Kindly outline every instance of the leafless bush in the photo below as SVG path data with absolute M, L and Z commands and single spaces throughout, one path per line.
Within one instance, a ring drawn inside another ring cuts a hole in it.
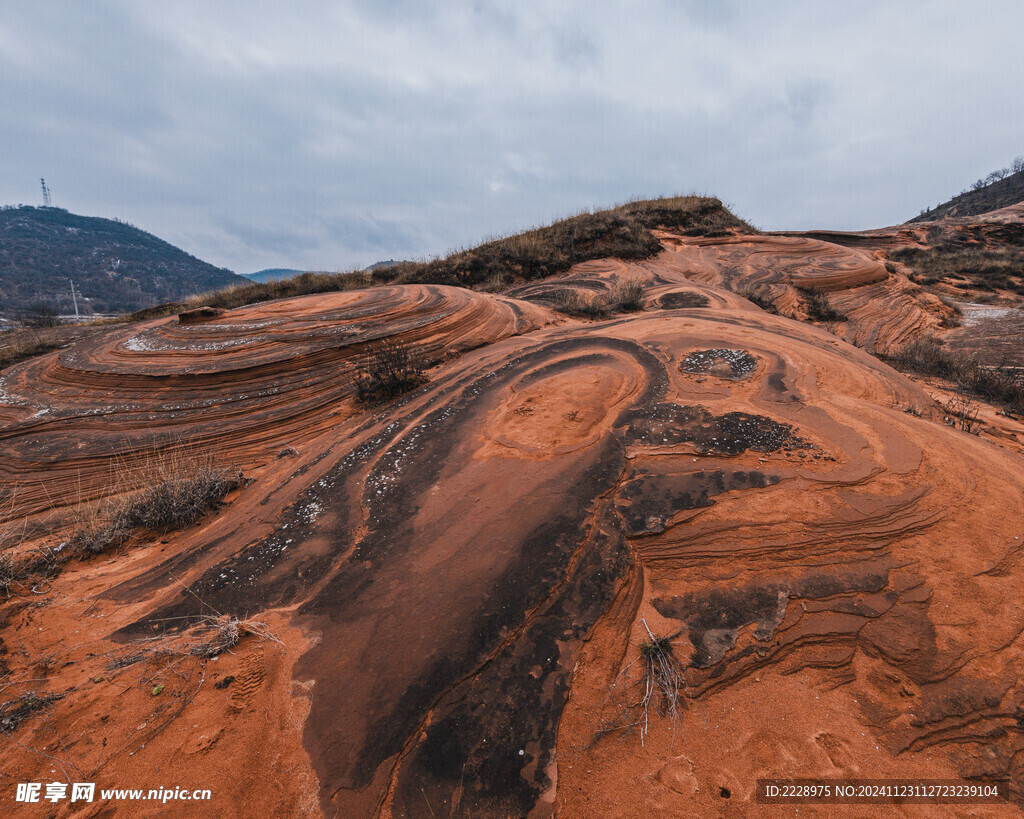
M 406 344 L 398 342 L 383 340 L 372 346 L 365 362 L 357 371 L 354 382 L 357 398 L 364 403 L 379 400 L 387 400 L 409 391 L 423 384 L 426 380 L 424 363 L 421 357 Z
M 751 302 L 766 312 L 773 314 L 778 315 L 779 311 L 770 296 L 755 287 L 748 287 L 737 291 L 737 294 Z
M 973 433 L 978 425 L 979 408 L 970 396 L 962 395 L 957 395 L 950 398 L 943 407 L 946 413 L 946 420 L 948 424 L 969 433 Z
M 893 353 L 880 357 L 897 369 L 940 378 L 951 382 L 959 392 L 975 396 L 991 402 L 1004 404 L 1008 410 L 1016 414 L 1024 414 L 1024 374 L 1017 368 L 1005 365 L 987 366 L 968 356 L 946 350 L 938 339 L 928 337 L 912 342 Z
M 847 316 L 833 308 L 825 294 L 819 291 L 809 288 L 798 288 L 803 296 L 805 306 L 809 318 L 814 321 L 829 322 L 843 322 L 848 320 Z

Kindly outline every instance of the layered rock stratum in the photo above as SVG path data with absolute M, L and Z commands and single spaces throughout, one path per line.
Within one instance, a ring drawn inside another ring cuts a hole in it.
M 938 327 L 949 307 L 913 284 L 871 236 L 845 246 L 817 236 L 686 236 L 661 232 L 662 253 L 647 261 L 596 260 L 498 295 L 438 285 L 399 285 L 281 300 L 180 320 L 172 316 L 124 327 L 6 370 L 0 380 L 0 464 L 10 520 L 22 522 L 27 549 L 36 527 L 102 499 L 141 463 L 197 449 L 247 476 L 222 509 L 189 528 L 66 566 L 61 574 L 11 591 L 3 610 L 3 668 L 8 694 L 39 690 L 62 695 L 0 740 L 4 784 L 60 778 L 139 787 L 209 787 L 226 814 L 351 816 L 701 816 L 752 811 L 757 777 L 1009 778 L 1018 805 L 1024 788 L 1021 763 L 1024 506 L 1020 424 L 989 414 L 999 433 L 976 436 L 947 425 L 932 392 L 861 349 L 889 350 Z M 382 340 L 412 347 L 432 363 L 427 384 L 393 401 L 364 406 L 353 400 L 355 370 Z M 654 635 L 669 638 L 684 679 L 676 718 L 652 705 L 642 728 L 635 706 L 642 645 Z M 642 283 L 643 310 L 592 323 L 553 311 L 559 289 L 601 294 L 624 280 Z M 235 646 L 213 657 L 173 648 L 189 628 L 232 618 L 254 625 Z M 828 327 L 804 321 L 807 292 L 822 292 L 847 318 Z M 760 309 L 739 293 L 754 293 L 782 315 Z

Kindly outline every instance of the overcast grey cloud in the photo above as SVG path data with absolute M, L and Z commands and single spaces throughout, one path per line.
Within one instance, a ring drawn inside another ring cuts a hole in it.
M 78 213 L 124 218 L 211 262 L 241 272 L 276 266 L 340 270 L 382 259 L 429 256 L 586 209 L 643 197 L 695 191 L 718 195 L 749 221 L 767 229 L 862 228 L 901 222 L 1024 152 L 1024 63 L 1020 45 L 1024 8 L 1019 0 L 827 3 L 792 0 L 776 2 L 369 2 L 15 2 L 0 0 L 0 202 L 39 204 L 39 176 L 46 176 L 56 204 Z

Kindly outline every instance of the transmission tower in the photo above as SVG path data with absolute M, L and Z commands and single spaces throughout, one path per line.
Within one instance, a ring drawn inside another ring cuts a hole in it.
M 41 178 L 41 182 L 43 198 L 44 202 L 44 207 L 51 207 L 51 200 L 49 188 L 46 186 L 45 178 Z

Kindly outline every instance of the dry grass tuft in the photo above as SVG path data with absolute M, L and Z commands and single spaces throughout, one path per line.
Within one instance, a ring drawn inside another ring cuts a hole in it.
M 17 575 L 13 558 L 10 554 L 4 552 L 0 554 L 0 592 L 8 596 L 11 586 L 17 582 Z
M 125 543 L 137 532 L 155 532 L 162 534 L 186 527 L 220 506 L 223 499 L 227 494 L 243 485 L 244 479 L 240 472 L 227 472 L 209 467 L 198 467 L 191 471 L 176 472 L 133 491 L 126 497 L 103 506 L 95 507 L 98 511 L 97 519 L 105 521 L 97 526 L 81 528 L 72 538 L 70 544 L 75 551 L 85 555 L 99 554 Z
M 243 485 L 245 480 L 240 472 L 215 468 L 212 457 L 199 454 L 196 448 L 187 444 L 179 444 L 155 453 L 143 454 L 132 453 L 119 464 L 111 484 L 104 493 L 106 500 L 83 500 L 58 512 L 61 504 L 53 502 L 54 511 L 47 520 L 34 522 L 30 530 L 27 519 L 13 520 L 17 489 L 12 490 L 0 516 L 0 593 L 9 595 L 14 587 L 31 588 L 60 574 L 69 560 L 101 554 L 134 540 L 146 533 L 164 533 L 185 527 L 218 508 L 227 494 Z
M 221 615 L 205 618 L 198 627 L 197 633 L 204 638 L 189 646 L 188 653 L 194 656 L 205 658 L 212 658 L 235 647 L 244 636 L 253 636 L 261 640 L 282 643 L 279 639 L 272 634 L 266 623 L 252 619 L 240 619 L 232 616 Z
M 43 709 L 53 702 L 61 699 L 63 695 L 57 694 L 45 694 L 41 695 L 35 691 L 30 691 L 11 701 L 0 703 L 0 733 L 12 733 L 20 723 L 33 714 Z
M 128 644 L 128 650 L 107 663 L 107 670 L 116 671 L 153 658 L 188 658 L 211 659 L 232 650 L 246 637 L 283 644 L 271 631 L 267 623 L 251 618 L 240 618 L 229 615 L 215 614 L 201 617 L 184 630 L 134 641 Z
M 640 656 L 643 672 L 628 688 L 630 700 L 623 706 L 615 719 L 604 721 L 593 741 L 612 734 L 627 735 L 638 729 L 642 745 L 648 733 L 652 708 L 656 708 L 659 714 L 669 717 L 673 724 L 678 723 L 685 705 L 685 695 L 686 683 L 683 668 L 673 649 L 672 640 L 675 635 L 665 636 L 654 636 L 645 620 L 641 619 L 649 638 L 640 644 Z M 635 660 L 619 674 L 618 680 L 635 665 Z
M 607 294 L 591 294 L 582 289 L 567 287 L 550 293 L 548 299 L 554 309 L 567 315 L 595 319 L 605 319 L 616 313 L 639 311 L 644 310 L 644 284 L 636 278 L 625 281 L 615 281 Z

